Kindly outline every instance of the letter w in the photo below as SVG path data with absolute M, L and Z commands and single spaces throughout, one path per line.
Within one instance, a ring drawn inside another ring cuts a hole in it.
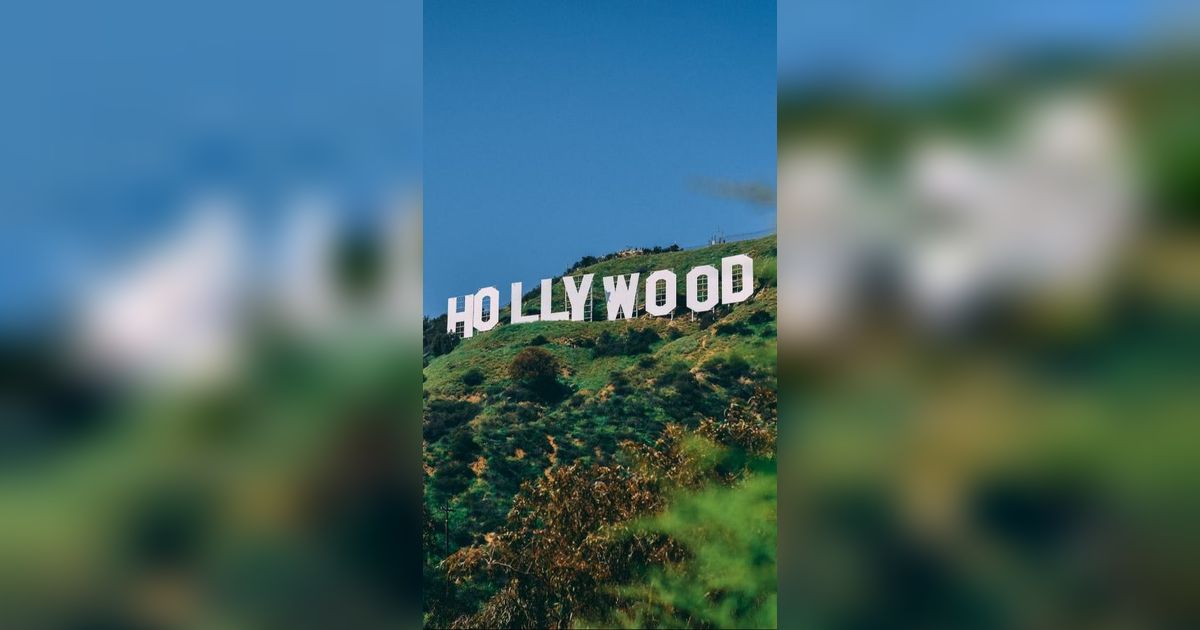
M 607 298 L 606 307 L 608 321 L 618 319 L 619 312 L 623 311 L 625 319 L 632 317 L 637 293 L 636 289 L 640 273 L 634 273 L 627 276 L 631 279 L 626 283 L 626 276 L 604 277 L 603 282 Z

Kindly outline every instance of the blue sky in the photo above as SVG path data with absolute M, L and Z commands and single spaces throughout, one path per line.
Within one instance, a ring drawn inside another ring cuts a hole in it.
M 719 225 L 731 233 L 772 226 L 774 214 L 739 202 L 699 194 L 695 179 L 774 182 L 776 63 L 776 6 L 762 1 L 430 1 L 424 17 L 425 59 L 422 67 L 422 8 L 420 0 L 359 0 L 343 3 L 215 0 L 193 5 L 142 0 L 85 3 L 50 1 L 6 4 L 0 23 L 0 139 L 0 327 L 18 320 L 38 321 L 62 290 L 59 252 L 85 259 L 119 257 L 155 241 L 171 224 L 188 194 L 212 185 L 233 188 L 271 208 L 271 197 L 317 183 L 365 207 L 399 180 L 417 181 L 422 167 L 422 114 L 425 119 L 425 311 L 441 312 L 447 296 L 559 272 L 578 257 L 632 245 L 701 242 Z M 1042 41 L 1076 40 L 1111 49 L 1139 46 L 1159 28 L 1174 25 L 1188 0 L 1014 0 L 964 3 L 951 0 L 783 0 L 779 6 L 779 75 L 787 81 L 837 72 L 858 72 L 894 85 L 951 78 L 981 56 Z
M 504 3 L 452 1 L 431 2 L 425 7 L 424 128 L 424 309 L 429 315 L 444 312 L 447 298 L 490 285 L 506 288 L 511 281 L 531 282 L 560 273 L 583 254 L 601 254 L 627 246 L 703 242 L 719 227 L 730 233 L 754 231 L 774 226 L 774 209 L 702 194 L 694 183 L 699 179 L 775 183 L 775 2 L 575 2 L 541 1 Z
M 779 73 L 783 85 L 850 75 L 871 85 L 888 88 L 952 81 L 979 63 L 1044 44 L 1086 46 L 1110 51 L 1125 50 L 1146 44 L 1148 38 L 1178 24 L 1190 0 L 980 0 L 967 2 L 953 0 L 784 0 L 779 3 Z

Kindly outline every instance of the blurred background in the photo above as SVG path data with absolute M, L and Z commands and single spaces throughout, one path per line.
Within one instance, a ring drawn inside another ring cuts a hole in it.
M 109 3 L 9 3 L 0 12 L 0 395 L 0 627 L 393 627 L 417 624 L 419 606 L 421 2 L 212 2 L 183 4 L 120 0 Z
M 782 626 L 1189 627 L 1198 620 L 1200 485 L 1200 364 L 1200 58 L 1196 10 L 1185 2 L 783 2 L 779 2 L 780 482 Z M 191 7 L 122 0 L 101 4 L 43 2 L 0 8 L 0 474 L 0 627 L 385 626 L 415 624 L 418 612 L 421 3 L 210 3 Z
M 1196 6 L 1163 2 L 781 2 L 779 6 L 780 563 L 781 627 L 1190 627 L 1200 621 L 1200 519 L 1200 393 L 1200 63 Z

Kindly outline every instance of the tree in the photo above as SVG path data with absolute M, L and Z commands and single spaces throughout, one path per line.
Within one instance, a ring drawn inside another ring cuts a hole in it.
M 561 368 L 557 359 L 549 352 L 539 347 L 528 347 L 519 352 L 514 358 L 509 367 L 509 376 L 518 387 L 528 391 L 535 397 L 547 402 L 560 401 L 568 389 L 558 381 L 558 375 Z
M 666 536 L 684 550 L 682 560 L 652 567 L 646 576 L 625 587 L 628 606 L 617 610 L 614 621 L 625 627 L 777 628 L 776 527 L 776 475 L 772 473 L 750 475 L 731 486 L 713 485 L 697 493 L 682 496 L 666 511 L 636 526 L 634 530 L 644 535 L 657 533 Z
M 463 548 L 446 559 L 447 574 L 455 585 L 486 576 L 503 585 L 475 614 L 453 620 L 454 627 L 510 628 L 515 627 L 570 628 L 582 619 L 607 617 L 618 598 L 605 587 L 631 578 L 646 559 L 674 559 L 668 539 L 657 532 L 628 536 L 618 525 L 662 507 L 662 497 L 654 477 L 621 465 L 583 466 L 577 463 L 548 469 L 543 476 L 523 486 L 508 517 L 509 525 L 486 544 Z
M 460 341 L 458 336 L 446 332 L 447 316 L 443 314 L 435 318 L 424 317 L 423 322 L 423 353 L 428 357 L 434 357 L 446 354 L 453 350 Z
M 475 472 L 469 467 L 482 450 L 476 442 L 469 426 L 460 426 L 449 435 L 448 455 L 444 463 L 438 468 L 433 476 L 431 485 L 434 490 L 446 495 L 455 495 L 465 491 L 475 478 Z
M 481 543 L 454 551 L 444 562 L 445 575 L 457 589 L 467 591 L 485 582 L 497 588 L 479 607 L 434 620 L 453 627 L 523 627 L 562 628 L 597 625 L 732 627 L 773 626 L 775 598 L 775 481 L 773 465 L 745 467 L 746 474 L 729 465 L 742 457 L 701 434 L 671 424 L 653 445 L 624 441 L 615 460 L 589 465 L 579 462 L 553 466 L 521 487 L 504 526 Z M 768 396 L 756 404 L 766 410 L 772 399 Z

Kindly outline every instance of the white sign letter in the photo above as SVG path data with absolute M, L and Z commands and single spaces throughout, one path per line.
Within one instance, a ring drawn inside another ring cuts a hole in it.
M 686 277 L 686 302 L 689 309 L 695 312 L 706 312 L 715 307 L 720 298 L 718 280 L 718 272 L 716 268 L 710 265 L 701 265 L 690 270 Z M 699 280 L 702 276 L 705 280 L 705 296 L 702 301 L 699 297 Z
M 634 273 L 629 276 L 630 280 L 627 284 L 625 276 L 604 277 L 603 282 L 607 296 L 606 308 L 608 320 L 616 320 L 619 312 L 623 310 L 626 319 L 632 316 L 636 298 L 636 289 L 640 273 Z
M 669 314 L 675 309 L 677 301 L 677 278 L 672 270 L 658 270 L 648 276 L 645 283 L 645 304 L 646 312 L 654 316 L 664 316 Z M 658 305 L 658 286 L 661 282 L 666 284 L 663 304 Z
M 456 310 L 457 298 L 455 297 L 448 298 L 447 319 L 447 333 L 456 333 L 456 324 L 461 323 L 464 325 L 463 332 L 463 338 L 469 338 L 473 335 L 474 295 L 466 295 L 464 298 L 464 308 L 460 311 Z
M 721 260 L 722 269 L 721 287 L 723 304 L 729 304 L 742 302 L 748 299 L 753 293 L 753 260 L 748 255 L 741 254 L 733 256 L 725 257 Z
M 541 307 L 541 317 L 542 321 L 560 321 L 568 319 L 569 313 L 565 311 L 554 312 L 552 303 L 553 297 L 553 285 L 551 279 L 541 279 L 540 301 Z
M 529 315 L 527 316 L 522 313 L 522 282 L 514 282 L 511 286 L 511 323 L 516 324 L 534 322 L 539 320 L 539 315 Z
M 587 274 L 582 277 L 577 287 L 574 278 L 568 276 L 563 278 L 566 294 L 569 302 L 572 321 L 583 321 L 584 317 L 584 310 L 587 298 L 590 292 L 594 274 Z
M 495 327 L 499 320 L 499 293 L 497 289 L 493 287 L 485 287 L 476 292 L 474 299 L 474 327 L 480 331 L 488 331 Z M 488 301 L 488 308 L 489 316 L 485 321 L 484 316 L 484 301 L 485 297 Z

